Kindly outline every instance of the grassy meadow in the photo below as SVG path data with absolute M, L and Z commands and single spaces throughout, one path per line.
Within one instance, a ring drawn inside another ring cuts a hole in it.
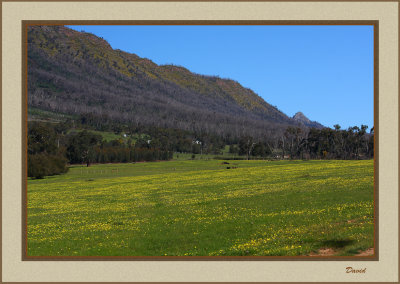
M 275 256 L 291 256 L 317 254 L 320 249 L 329 248 L 337 255 L 354 255 L 373 246 L 373 160 L 351 161 L 225 161 L 211 160 L 182 160 L 163 162 L 93 165 L 89 167 L 73 166 L 67 174 L 39 179 L 28 179 L 28 256 L 231 256 L 252 255 Z

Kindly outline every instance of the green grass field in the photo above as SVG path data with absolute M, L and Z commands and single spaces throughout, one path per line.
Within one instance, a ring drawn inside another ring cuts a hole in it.
M 66 175 L 48 177 L 41 180 L 28 180 L 28 256 L 167 256 L 250 255 L 308 255 L 324 248 L 331 248 L 336 255 L 354 255 L 373 246 L 374 213 L 373 204 L 373 161 L 229 161 L 229 165 L 218 160 L 175 161 L 128 164 L 94 165 L 88 168 L 74 165 Z

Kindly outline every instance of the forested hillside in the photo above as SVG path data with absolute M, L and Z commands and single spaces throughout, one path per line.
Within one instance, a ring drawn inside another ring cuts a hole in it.
M 91 119 L 102 124 L 118 121 L 135 125 L 150 125 L 166 128 L 175 128 L 197 132 L 215 133 L 219 135 L 239 137 L 245 135 L 260 137 L 283 131 L 289 125 L 302 124 L 287 116 L 266 102 L 251 90 L 232 80 L 195 74 L 182 67 L 170 65 L 158 65 L 147 59 L 119 50 L 113 50 L 106 41 L 91 34 L 78 32 L 62 26 L 31 26 L 28 32 L 28 105 L 39 109 L 77 115 L 90 114 Z

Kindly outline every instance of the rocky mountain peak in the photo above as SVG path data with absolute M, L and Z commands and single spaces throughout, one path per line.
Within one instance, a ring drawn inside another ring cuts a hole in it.
M 301 112 L 298 112 L 291 118 L 302 125 L 304 125 L 308 127 L 323 128 L 324 126 L 317 122 L 313 121 L 312 121 L 308 118 Z
M 301 112 L 297 112 L 293 117 L 294 120 L 305 123 L 310 123 L 311 121 Z

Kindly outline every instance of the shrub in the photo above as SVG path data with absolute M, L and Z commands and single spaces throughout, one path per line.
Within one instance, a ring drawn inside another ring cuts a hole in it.
M 58 156 L 54 155 L 50 155 L 46 153 L 42 153 L 38 154 L 28 154 L 28 177 L 33 177 L 39 179 L 46 177 L 44 176 L 49 176 L 68 172 L 68 168 L 66 164 L 67 160 L 63 157 Z

